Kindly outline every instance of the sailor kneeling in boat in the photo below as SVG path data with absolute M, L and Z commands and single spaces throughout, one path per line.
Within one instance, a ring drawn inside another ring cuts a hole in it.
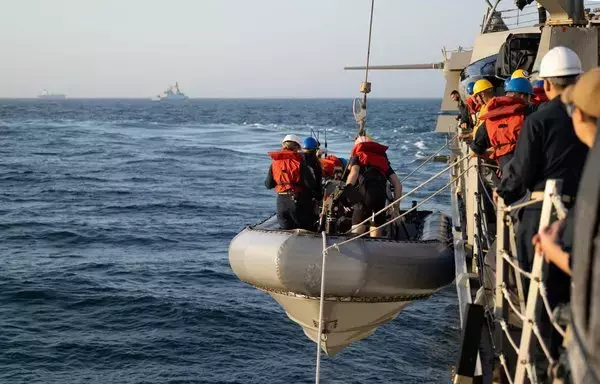
M 372 141 L 366 136 L 360 136 L 355 141 L 348 166 L 350 170 L 346 184 L 357 186 L 364 199 L 355 205 L 352 219 L 353 233 L 365 233 L 366 225 L 357 225 L 385 207 L 387 196 L 387 183 L 389 179 L 394 187 L 394 193 L 396 198 L 402 195 L 402 184 L 393 170 L 386 155 L 388 147 Z M 370 237 L 380 237 L 383 231 L 373 229 L 384 224 L 386 218 L 384 212 L 375 216 L 371 226 Z
M 316 217 L 312 205 L 312 193 L 315 189 L 316 182 L 312 173 L 306 164 L 303 155 L 299 151 L 301 147 L 300 139 L 294 135 L 287 135 L 282 141 L 282 150 L 277 152 L 269 152 L 272 162 L 265 184 L 268 189 L 276 188 L 277 196 L 277 216 L 281 229 L 300 229 L 313 230 L 316 223 Z
M 341 175 L 344 171 L 345 165 L 343 159 L 337 157 L 329 154 L 320 159 L 320 161 L 324 178 L 330 180 L 334 179 L 341 178 Z

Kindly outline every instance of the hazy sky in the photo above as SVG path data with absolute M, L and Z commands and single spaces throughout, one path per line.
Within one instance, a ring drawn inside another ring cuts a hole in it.
M 53 92 L 67 93 L 69 97 L 150 97 L 164 90 L 170 84 L 178 80 L 183 91 L 191 97 L 354 97 L 357 93 L 364 72 L 344 71 L 344 65 L 363 65 L 365 61 L 370 0 L 48 0 L 0 0 L 0 97 L 33 97 L 45 88 Z M 470 46 L 478 30 L 484 7 L 484 0 L 376 0 L 372 44 L 372 64 L 393 64 L 441 61 L 441 47 Z M 443 76 L 439 71 L 372 72 L 373 97 L 439 97 L 443 89 Z

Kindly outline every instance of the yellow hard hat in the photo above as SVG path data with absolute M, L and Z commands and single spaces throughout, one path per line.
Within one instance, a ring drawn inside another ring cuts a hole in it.
M 522 69 L 518 69 L 514 71 L 511 76 L 511 79 L 520 78 L 527 78 L 529 77 L 529 73 L 526 71 Z
M 474 86 L 473 89 L 473 94 L 475 95 L 489 89 L 493 89 L 494 88 L 491 82 L 485 79 L 481 79 L 476 81 Z

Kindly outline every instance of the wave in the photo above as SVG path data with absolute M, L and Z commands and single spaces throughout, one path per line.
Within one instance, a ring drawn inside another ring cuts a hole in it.
M 180 147 L 177 149 L 166 149 L 161 152 L 166 155 L 177 156 L 200 156 L 208 158 L 211 157 L 217 157 L 217 159 L 231 156 L 231 155 L 239 157 L 247 157 L 250 155 L 248 153 L 236 150 L 220 147 L 213 146 L 209 147 Z

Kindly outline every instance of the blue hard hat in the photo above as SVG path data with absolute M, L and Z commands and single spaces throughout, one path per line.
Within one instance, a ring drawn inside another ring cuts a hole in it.
M 533 82 L 533 87 L 534 89 L 539 88 L 544 88 L 544 81 L 542 80 L 537 80 Z
M 342 168 L 345 169 L 347 167 L 347 163 L 348 163 L 346 159 L 344 158 L 338 158 L 342 164 Z
M 471 82 L 467 84 L 466 91 L 468 95 L 472 95 L 473 93 L 475 82 Z
M 533 87 L 529 80 L 525 78 L 515 78 L 510 80 L 505 88 L 505 92 L 511 92 L 518 93 L 534 95 Z
M 510 77 L 509 77 L 505 79 L 504 84 L 505 92 L 511 79 Z
M 319 144 L 317 140 L 313 137 L 308 137 L 303 140 L 303 146 L 302 146 L 304 149 L 315 150 L 319 148 Z

